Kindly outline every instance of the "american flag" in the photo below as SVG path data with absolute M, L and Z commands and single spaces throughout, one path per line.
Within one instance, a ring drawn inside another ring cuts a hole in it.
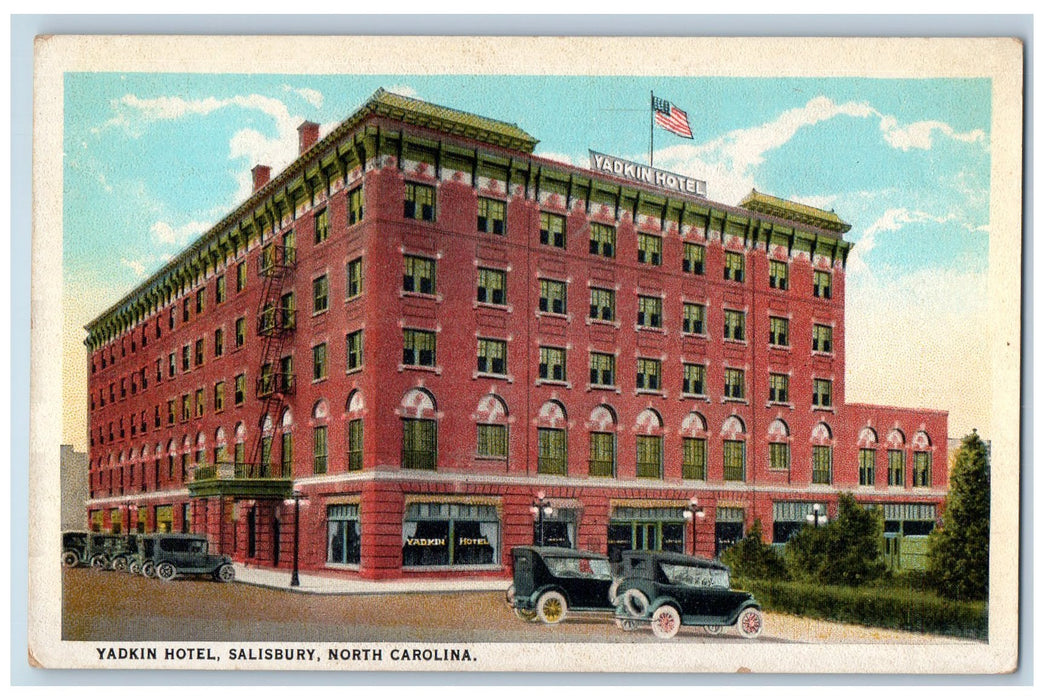
M 684 138 L 692 139 L 693 135 L 689 126 L 686 113 L 664 99 L 652 96 L 652 108 L 654 112 L 655 123 L 662 128 Z

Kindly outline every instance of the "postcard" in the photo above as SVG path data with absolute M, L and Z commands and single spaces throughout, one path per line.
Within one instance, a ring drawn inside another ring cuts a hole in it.
M 344 671 L 1006 673 L 1017 668 L 1023 47 L 1011 38 L 947 39 L 44 36 L 36 38 L 33 203 L 29 658 L 40 668 Z

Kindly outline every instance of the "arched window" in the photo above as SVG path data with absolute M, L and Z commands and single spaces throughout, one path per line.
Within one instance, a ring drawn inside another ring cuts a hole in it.
M 877 433 L 868 425 L 861 430 L 857 439 L 857 444 L 859 452 L 859 486 L 874 486 L 876 475 Z
M 812 484 L 832 484 L 833 435 L 829 425 L 824 422 L 820 422 L 813 428 L 811 438 L 812 444 Z
M 589 463 L 589 475 L 593 477 L 614 477 L 616 473 L 616 436 L 617 422 L 615 413 L 611 407 L 605 404 L 597 406 L 593 409 L 588 422 L 590 440 Z
M 697 412 L 693 411 L 686 415 L 681 424 L 682 445 L 683 449 L 682 474 L 682 479 L 705 480 L 707 472 L 707 423 L 705 418 Z
M 291 410 L 288 406 L 282 413 L 280 421 L 280 474 L 282 478 L 288 478 L 292 477 L 293 471 L 293 437 L 292 428 L 293 422 Z
M 228 461 L 227 440 L 223 427 L 216 428 L 215 435 L 214 460 L 216 464 L 224 463 Z
M 501 398 L 493 394 L 489 394 L 481 399 L 473 417 L 477 424 L 477 455 L 483 458 L 506 459 L 508 455 L 508 431 L 507 422 L 508 418 L 506 405 Z
M 403 421 L 402 468 L 409 469 L 435 470 L 437 466 L 437 416 L 434 396 L 422 389 L 411 389 L 404 394 L 398 411 Z
M 246 463 L 245 453 L 246 429 L 242 422 L 236 424 L 235 431 L 234 456 L 234 463 L 237 467 L 241 467 Z
M 313 427 L 313 473 L 318 474 L 325 474 L 328 470 L 328 429 L 327 422 L 329 415 L 328 405 L 325 399 L 320 399 L 314 404 L 312 413 Z
M 733 414 L 724 421 L 721 432 L 723 439 L 723 479 L 727 481 L 745 481 L 745 426 L 741 418 Z
M 913 452 L 912 485 L 916 487 L 927 487 L 931 485 L 932 443 L 927 433 L 923 430 L 919 430 L 913 437 L 911 445 Z
M 888 447 L 888 486 L 905 486 L 905 481 L 906 462 L 905 443 L 905 437 L 901 430 L 895 428 L 889 432 L 886 440 Z
M 771 422 L 768 428 L 769 454 L 769 468 L 777 470 L 788 470 L 790 466 L 790 432 L 786 422 L 778 418 Z
M 206 438 L 203 432 L 199 432 L 196 437 L 195 446 L 195 458 L 194 460 L 197 465 L 205 463 Z
M 663 455 L 663 425 L 662 420 L 658 413 L 651 409 L 645 409 L 637 416 L 635 428 L 636 434 L 636 477 L 641 478 L 648 478 L 659 479 L 663 477 L 662 461 Z
M 347 461 L 349 471 L 357 471 L 363 468 L 364 425 L 363 420 L 364 401 L 361 391 L 355 390 L 350 394 L 346 403 L 346 414 L 348 428 L 347 435 Z
M 566 475 L 568 471 L 567 450 L 567 421 L 565 409 L 558 401 L 552 400 L 544 403 L 539 410 L 537 418 L 538 446 L 538 458 L 537 471 L 541 474 Z

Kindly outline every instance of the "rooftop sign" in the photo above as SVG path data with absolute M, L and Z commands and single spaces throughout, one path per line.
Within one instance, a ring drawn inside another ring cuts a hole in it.
M 591 161 L 591 169 L 603 173 L 669 190 L 703 197 L 707 197 L 707 185 L 705 181 L 670 172 L 589 150 Z

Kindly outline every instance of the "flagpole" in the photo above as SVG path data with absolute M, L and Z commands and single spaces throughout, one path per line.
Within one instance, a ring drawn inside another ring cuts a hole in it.
M 650 92 L 650 137 L 649 160 L 650 167 L 653 167 L 653 145 L 654 123 L 654 110 L 653 108 L 654 94 L 652 90 Z

